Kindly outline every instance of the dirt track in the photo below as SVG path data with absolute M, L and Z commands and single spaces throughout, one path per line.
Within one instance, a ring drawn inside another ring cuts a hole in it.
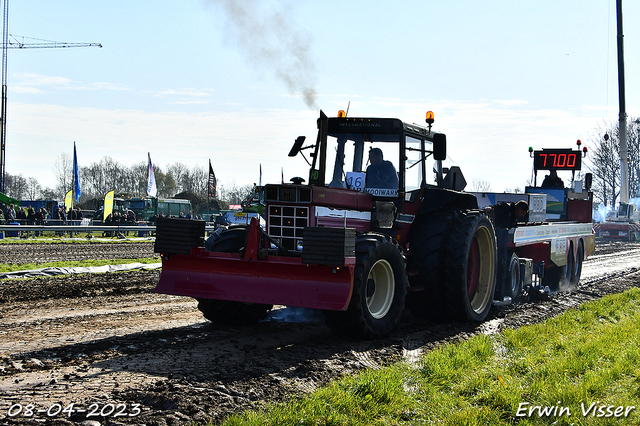
M 78 422 L 88 419 L 113 421 L 129 424 L 184 424 L 191 420 L 204 423 L 208 419 L 219 420 L 231 413 L 261 406 L 266 401 L 281 401 L 313 390 L 336 377 L 366 368 L 376 368 L 388 362 L 403 359 L 411 362 L 433 347 L 447 341 L 462 339 L 477 333 L 493 333 L 503 328 L 538 322 L 583 302 L 640 285 L 640 244 L 603 244 L 599 243 L 594 257 L 585 263 L 581 287 L 573 291 L 554 295 L 551 300 L 525 303 L 492 311 L 491 318 L 481 325 L 420 322 L 406 315 L 396 331 L 384 340 L 354 342 L 333 337 L 319 317 L 310 312 L 274 311 L 269 321 L 248 327 L 218 328 L 203 320 L 192 299 L 151 293 L 160 273 L 156 271 L 99 274 L 29 280 L 0 280 L 0 424 L 32 424 Z M 76 412 L 72 417 L 48 415 L 72 403 L 75 409 L 90 409 L 107 414 L 114 408 L 116 412 L 104 418 Z M 75 249 L 61 244 L 62 254 L 50 246 L 43 250 L 43 258 L 50 256 L 71 260 Z M 126 248 L 103 248 L 92 244 L 95 251 L 119 257 Z M 614 267 L 613 260 L 627 260 Z

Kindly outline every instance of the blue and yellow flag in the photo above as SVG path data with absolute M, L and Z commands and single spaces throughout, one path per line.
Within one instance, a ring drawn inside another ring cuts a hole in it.
M 74 158 L 73 163 L 74 185 L 74 195 L 73 197 L 76 203 L 78 204 L 81 193 L 80 185 L 79 180 L 79 175 L 77 159 L 76 148 L 75 141 L 74 144 Z

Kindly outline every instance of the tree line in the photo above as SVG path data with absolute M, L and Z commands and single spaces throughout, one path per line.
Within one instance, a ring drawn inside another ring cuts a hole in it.
M 93 200 L 102 200 L 107 192 L 113 190 L 118 194 L 124 194 L 135 197 L 147 196 L 148 165 L 145 161 L 130 166 L 124 165 L 105 155 L 99 162 L 78 168 L 81 190 L 80 205 Z M 53 188 L 42 186 L 35 178 L 5 173 L 5 187 L 6 195 L 21 200 L 53 200 L 64 201 L 65 194 L 73 187 L 73 158 L 66 153 L 58 157 L 53 166 L 55 184 Z M 181 198 L 175 195 L 184 194 L 198 198 L 198 204 L 207 203 L 208 197 L 208 169 L 196 166 L 190 168 L 179 162 L 163 167 L 153 165 L 157 189 L 157 198 Z M 219 185 L 217 189 L 217 200 L 222 206 L 230 204 L 240 204 L 253 191 L 253 185 L 237 185 L 233 183 L 229 185 Z
M 590 138 L 590 150 L 585 159 L 587 170 L 593 174 L 593 184 L 594 200 L 606 206 L 615 207 L 620 195 L 621 167 L 619 148 L 620 135 L 618 122 L 613 123 L 605 123 L 597 127 L 594 133 Z M 630 197 L 638 196 L 640 188 L 640 118 L 628 118 L 626 136 L 628 148 L 629 190 Z

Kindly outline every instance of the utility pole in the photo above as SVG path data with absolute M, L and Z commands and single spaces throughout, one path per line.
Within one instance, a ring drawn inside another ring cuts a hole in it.
M 624 64 L 623 31 L 622 0 L 616 0 L 617 18 L 617 42 L 618 64 L 619 105 L 619 141 L 621 166 L 620 199 L 620 204 L 628 204 L 629 200 L 629 186 L 628 163 L 628 149 L 626 135 L 626 124 L 627 118 L 625 102 L 625 87 Z
M 2 97 L 0 109 L 0 193 L 5 193 L 5 187 L 6 155 L 5 153 L 6 136 L 7 98 L 7 53 L 8 49 L 45 48 L 60 48 L 83 47 L 102 47 L 101 43 L 70 43 L 28 38 L 29 37 L 21 37 L 22 43 L 17 38 L 12 43 L 9 39 L 8 25 L 9 9 L 9 0 L 1 0 L 3 3 L 3 26 L 2 59 Z M 24 43 L 25 38 L 38 41 L 35 43 Z
M 8 4 L 9 0 L 4 0 L 3 17 L 3 38 L 2 61 L 2 97 L 0 109 L 0 193 L 5 193 L 5 154 L 6 132 L 6 114 L 7 92 L 7 58 L 8 36 Z

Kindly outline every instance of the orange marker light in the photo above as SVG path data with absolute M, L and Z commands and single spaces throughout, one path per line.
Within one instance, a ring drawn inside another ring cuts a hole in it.
M 343 110 L 339 110 L 338 114 L 338 118 L 345 118 L 346 116 L 346 112 Z
M 433 124 L 434 122 L 434 114 L 432 111 L 428 111 L 426 114 L 426 122 L 429 124 Z

